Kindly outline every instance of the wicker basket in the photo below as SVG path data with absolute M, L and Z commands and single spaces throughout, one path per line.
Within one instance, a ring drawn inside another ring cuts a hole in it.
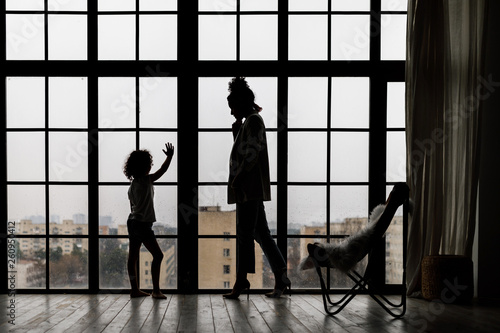
M 453 255 L 439 255 L 435 256 L 427 256 L 423 258 L 421 267 L 422 271 L 422 294 L 425 299 L 430 300 L 439 300 L 445 303 L 462 303 L 471 301 L 474 293 L 473 278 L 473 264 L 471 258 L 465 256 Z

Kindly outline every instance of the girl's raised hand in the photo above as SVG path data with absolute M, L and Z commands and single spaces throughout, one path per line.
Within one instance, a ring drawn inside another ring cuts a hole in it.
M 174 147 L 171 143 L 167 143 L 165 144 L 166 150 L 164 148 L 163 151 L 166 155 L 166 156 L 170 157 L 174 155 Z

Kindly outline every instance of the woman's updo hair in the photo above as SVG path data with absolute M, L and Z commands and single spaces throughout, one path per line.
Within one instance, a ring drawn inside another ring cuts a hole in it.
M 227 99 L 230 106 L 235 107 L 241 108 L 242 110 L 255 111 L 259 112 L 263 109 L 254 102 L 255 96 L 244 77 L 233 77 L 229 83 L 229 88 L 228 90 L 230 93 Z

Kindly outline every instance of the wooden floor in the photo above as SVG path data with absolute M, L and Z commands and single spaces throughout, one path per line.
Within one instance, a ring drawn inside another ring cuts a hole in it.
M 500 332 L 500 309 L 495 307 L 482 307 L 475 305 L 463 306 L 429 302 L 418 299 L 409 299 L 407 313 L 403 319 L 393 319 L 382 310 L 375 302 L 365 295 L 359 295 L 338 315 L 334 317 L 325 315 L 320 295 L 294 295 L 271 300 L 262 295 L 252 294 L 247 302 L 246 296 L 240 296 L 240 300 L 224 300 L 221 295 L 168 295 L 167 300 L 156 300 L 149 298 L 130 299 L 128 295 L 105 294 L 89 295 L 32 295 L 18 294 L 13 297 L 0 294 L 0 332 L 137 332 L 318 332 Z M 7 320 L 14 320 L 15 325 L 10 324 Z

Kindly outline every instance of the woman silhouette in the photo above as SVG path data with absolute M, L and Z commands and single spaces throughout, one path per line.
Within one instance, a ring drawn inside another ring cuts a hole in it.
M 255 273 L 255 263 L 254 240 L 259 243 L 270 264 L 275 277 L 275 286 L 273 291 L 265 295 L 274 298 L 280 297 L 285 290 L 291 287 L 291 283 L 287 276 L 286 264 L 282 255 L 270 233 L 265 213 L 263 201 L 271 201 L 270 186 L 269 165 L 265 126 L 262 118 L 259 114 L 261 108 L 254 102 L 255 96 L 245 79 L 241 77 L 234 77 L 229 84 L 230 93 L 227 98 L 231 113 L 236 119 L 232 126 L 234 141 L 230 157 L 230 168 L 228 186 L 228 204 L 236 203 L 237 262 L 237 278 L 231 293 L 223 295 L 225 298 L 236 299 L 242 291 L 250 289 L 250 284 L 247 278 L 247 273 Z

